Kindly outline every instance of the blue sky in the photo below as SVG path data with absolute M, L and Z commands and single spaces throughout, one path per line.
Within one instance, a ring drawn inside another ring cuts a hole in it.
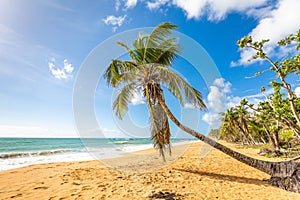
M 246 62 L 252 52 L 239 50 L 236 44 L 237 40 L 246 35 L 251 35 L 256 39 L 271 38 L 266 50 L 275 59 L 287 49 L 274 50 L 274 46 L 277 41 L 288 34 L 296 32 L 300 27 L 300 0 L 229 0 L 225 1 L 219 0 L 174 0 L 170 1 L 162 0 L 103 0 L 99 1 L 43 0 L 0 0 L 0 97 L 1 101 L 0 108 L 0 137 L 78 137 L 74 120 L 72 106 L 74 85 L 81 65 L 92 50 L 113 35 L 136 28 L 153 27 L 162 22 L 169 21 L 179 26 L 178 31 L 190 37 L 199 43 L 207 52 L 216 64 L 221 76 L 210 85 L 206 86 L 200 76 L 198 81 L 193 72 L 182 70 L 181 65 L 190 65 L 182 59 L 175 62 L 175 69 L 184 76 L 195 87 L 201 91 L 209 108 L 209 112 L 195 114 L 200 119 L 197 123 L 199 131 L 205 132 L 218 125 L 218 113 L 227 107 L 237 104 L 243 97 L 247 97 L 254 103 L 263 97 L 259 92 L 261 86 L 266 86 L 274 76 L 270 72 L 256 78 L 246 78 L 253 76 L 256 72 L 266 68 L 266 63 L 257 62 L 250 64 Z M 99 131 L 108 137 L 121 136 L 121 132 L 118 127 L 120 122 L 112 116 L 110 107 L 112 94 L 112 90 L 107 88 L 101 80 L 95 93 L 95 109 L 98 122 L 100 126 Z M 130 115 L 133 121 L 140 127 L 145 130 L 148 118 L 145 106 L 141 97 L 137 94 L 130 109 Z M 176 100 L 170 97 L 168 101 L 175 113 L 180 118 L 181 112 L 195 112 L 191 110 L 183 111 Z M 299 82 L 292 80 L 293 89 L 297 90 Z M 193 123 L 193 119 L 184 118 L 185 123 Z

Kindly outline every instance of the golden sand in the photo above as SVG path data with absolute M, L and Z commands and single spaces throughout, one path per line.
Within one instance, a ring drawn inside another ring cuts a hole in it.
M 224 154 L 216 150 L 210 151 L 207 155 L 202 158 L 199 157 L 199 151 L 203 145 L 200 141 L 191 145 L 183 155 L 175 159 L 187 146 L 177 146 L 173 148 L 174 156 L 165 164 L 157 155 L 158 153 L 152 150 L 138 152 L 121 158 L 106 160 L 104 164 L 98 161 L 73 162 L 42 164 L 4 171 L 0 171 L 0 199 L 43 199 L 49 200 L 76 199 L 110 199 L 114 200 L 131 199 L 150 199 L 149 197 L 154 194 L 167 197 L 170 199 L 193 199 L 197 200 L 204 199 L 250 199 L 254 200 L 259 199 L 275 199 L 279 200 L 284 199 L 300 199 L 300 194 L 289 192 L 269 185 L 267 181 L 268 175 L 239 162 Z M 262 159 L 264 158 L 256 155 L 257 151 L 250 149 L 236 149 L 241 152 Z

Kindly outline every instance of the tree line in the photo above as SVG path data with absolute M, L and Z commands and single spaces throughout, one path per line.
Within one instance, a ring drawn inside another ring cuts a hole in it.
M 284 153 L 300 154 L 300 119 L 299 115 L 300 109 L 300 99 L 291 88 L 297 84 L 291 80 L 297 79 L 300 72 L 300 56 L 299 52 L 300 46 L 300 30 L 296 33 L 288 36 L 277 43 L 277 49 L 285 47 L 291 50 L 288 54 L 286 58 L 280 61 L 275 61 L 271 59 L 265 51 L 264 48 L 269 40 L 253 41 L 251 36 L 247 36 L 239 40 L 237 43 L 240 48 L 246 48 L 254 50 L 255 54 L 249 61 L 259 59 L 266 62 L 270 65 L 268 69 L 256 73 L 255 76 L 258 76 L 268 71 L 274 72 L 274 79 L 269 84 L 272 89 L 271 95 L 266 93 L 266 87 L 261 87 L 261 92 L 265 98 L 256 105 L 252 104 L 245 98 L 240 101 L 239 105 L 227 109 L 222 115 L 223 121 L 220 128 L 220 138 L 232 142 L 239 142 L 244 144 L 253 145 L 269 144 L 271 151 L 277 155 Z

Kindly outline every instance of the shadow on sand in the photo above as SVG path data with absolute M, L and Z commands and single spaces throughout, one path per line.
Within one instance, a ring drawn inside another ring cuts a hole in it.
M 178 168 L 174 170 L 176 170 L 180 171 L 185 172 L 196 174 L 203 176 L 204 176 L 218 180 L 221 180 L 235 182 L 242 183 L 259 185 L 270 186 L 268 183 L 268 180 L 262 180 L 254 178 L 241 177 L 237 176 L 230 175 L 220 174 L 209 172 L 205 172 L 196 170 L 180 169 L 179 170 Z

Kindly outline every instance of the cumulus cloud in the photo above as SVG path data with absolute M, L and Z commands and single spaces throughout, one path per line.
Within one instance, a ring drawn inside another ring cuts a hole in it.
M 231 83 L 222 78 L 217 78 L 219 79 L 215 79 L 212 86 L 210 86 L 210 91 L 207 97 L 206 103 L 208 108 L 208 112 L 207 112 L 203 115 L 202 120 L 203 120 L 211 126 L 211 128 L 218 128 L 221 122 L 221 113 L 225 111 L 226 109 L 239 105 L 241 100 L 244 98 L 246 98 L 250 104 L 254 104 L 254 106 L 257 106 L 259 102 L 260 102 L 265 99 L 265 95 L 267 96 L 271 94 L 273 92 L 272 88 L 268 89 L 264 93 L 260 93 L 252 95 L 240 96 L 233 96 L 231 91 L 231 87 L 232 87 Z M 299 95 L 300 93 L 300 86 L 299 88 Z
M 297 97 L 300 98 L 300 87 L 299 86 L 295 88 L 295 91 L 294 91 Z
M 135 8 L 134 7 L 136 6 L 137 2 L 137 0 L 125 0 L 125 9 Z
M 190 109 L 194 109 L 197 108 L 194 104 L 190 103 L 185 103 L 184 106 L 184 108 Z
M 268 0 L 250 0 L 252 1 L 244 0 L 225 0 L 227 1 L 221 0 L 207 0 L 206 2 L 209 10 L 208 13 L 208 19 L 213 21 L 217 21 L 221 20 L 225 18 L 227 14 L 235 12 L 244 12 L 252 9 L 257 8 L 262 6 L 268 2 Z
M 153 10 L 160 8 L 163 4 L 164 5 L 170 1 L 166 0 L 156 0 L 154 1 L 150 1 L 146 2 L 146 5 L 148 9 Z
M 120 0 L 116 0 L 115 5 L 115 10 L 118 11 L 119 11 L 119 9 L 121 5 L 121 4 Z
M 123 9 L 121 10 L 125 11 L 129 9 L 131 9 L 135 7 L 137 5 L 138 1 L 139 0 L 116 0 L 115 3 L 115 10 L 118 11 L 119 11 L 120 7 L 123 7 Z
M 205 16 L 208 20 L 213 21 L 218 21 L 224 19 L 229 13 L 238 12 L 244 12 L 260 7 L 268 2 L 268 0 L 250 0 L 252 1 L 244 0 L 225 0 L 227 1 L 221 0 L 175 0 L 171 1 L 163 0 L 156 0 L 152 1 L 146 1 L 147 8 L 151 10 L 156 9 L 164 5 L 172 5 L 177 7 L 183 10 L 185 14 L 188 19 L 198 19 Z
M 51 73 L 56 79 L 66 79 L 70 77 L 72 77 L 72 72 L 73 74 L 74 69 L 73 65 L 69 63 L 67 59 L 66 58 L 63 62 L 63 67 L 60 68 L 55 66 L 55 59 L 53 58 L 48 62 L 48 66 Z
M 270 42 L 267 43 L 265 50 L 268 53 L 272 55 L 280 55 L 278 54 L 286 55 L 283 53 L 288 50 L 285 48 L 281 48 L 277 53 L 274 51 L 277 41 L 292 33 L 294 33 L 299 29 L 300 25 L 300 13 L 298 8 L 300 7 L 300 0 L 279 0 L 274 9 L 272 9 L 268 14 L 262 15 L 257 26 L 249 33 L 253 38 L 255 40 L 270 39 Z M 252 50 L 244 49 L 246 50 L 241 50 L 240 55 L 240 59 L 236 62 L 232 62 L 232 66 L 239 65 L 244 65 L 249 64 L 247 60 L 254 55 Z
M 212 86 L 210 86 L 210 91 L 207 97 L 207 102 L 208 112 L 203 115 L 202 119 L 212 127 L 210 128 L 217 128 L 220 124 L 220 120 L 221 116 L 220 113 L 225 111 L 227 107 L 227 103 L 226 94 L 230 93 L 231 91 L 231 83 L 222 78 L 217 78 L 219 79 L 215 79 Z
M 101 20 L 107 25 L 110 25 L 114 27 L 112 29 L 114 33 L 117 29 L 117 28 L 122 26 L 127 16 L 128 15 L 120 16 L 119 17 L 112 15 L 110 15 L 105 18 Z
M 71 74 L 73 72 L 74 68 L 72 65 L 73 64 L 68 63 L 67 59 L 65 59 L 64 62 L 64 68 L 62 69 L 64 69 L 66 73 Z
M 207 1 L 208 0 L 173 0 L 172 4 L 182 9 L 185 13 L 188 19 L 194 18 L 197 19 L 203 15 L 204 13 L 204 8 L 206 7 Z
M 126 17 L 126 15 L 117 17 L 117 16 L 110 15 L 108 16 L 104 19 L 103 18 L 103 22 L 107 25 L 119 26 L 119 27 L 123 25 L 121 24 L 123 24 Z
M 257 26 L 249 33 L 253 38 L 255 40 L 270 39 L 270 42 L 266 46 L 265 50 L 269 55 L 274 56 L 286 55 L 290 48 L 282 48 L 278 49 L 274 48 L 278 40 L 279 40 L 291 33 L 295 33 L 300 27 L 300 14 L 299 10 L 300 4 L 300 0 L 279 0 L 275 1 L 265 0 L 225 0 L 174 0 L 170 1 L 162 0 L 151 0 L 145 2 L 147 8 L 151 10 L 158 9 L 163 6 L 174 6 L 182 10 L 188 19 L 196 19 L 205 18 L 211 21 L 219 21 L 225 19 L 228 14 L 235 13 L 240 13 L 247 16 L 255 18 L 258 22 Z M 254 55 L 254 51 L 249 49 L 240 50 L 240 57 L 238 61 L 231 63 L 231 66 L 237 66 L 251 64 L 247 61 Z
M 258 104 L 260 102 L 265 99 L 265 96 L 261 93 L 258 94 L 246 96 L 236 96 L 228 95 L 226 98 L 227 103 L 226 104 L 226 109 L 229 108 L 234 107 L 240 104 L 240 101 L 245 98 L 247 99 L 249 103 L 254 105 L 255 108 Z M 270 93 L 268 92 L 264 94 L 266 95 Z M 268 90 L 271 92 L 272 94 L 272 90 Z
M 145 1 L 142 1 L 146 6 L 149 10 L 155 10 L 156 8 L 158 11 L 161 7 L 166 5 L 170 7 L 174 6 L 182 10 L 185 14 L 188 19 L 198 19 L 202 17 L 206 17 L 209 21 L 219 21 L 224 19 L 228 14 L 238 12 L 242 13 L 246 13 L 249 15 L 259 15 L 258 9 L 264 8 L 269 1 L 270 0 L 225 0 L 227 1 L 221 0 L 174 0 L 170 1 L 166 0 L 149 0 Z M 133 8 L 137 5 L 138 1 L 136 0 L 116 0 L 115 7 L 116 11 L 118 11 L 122 4 L 125 10 Z

